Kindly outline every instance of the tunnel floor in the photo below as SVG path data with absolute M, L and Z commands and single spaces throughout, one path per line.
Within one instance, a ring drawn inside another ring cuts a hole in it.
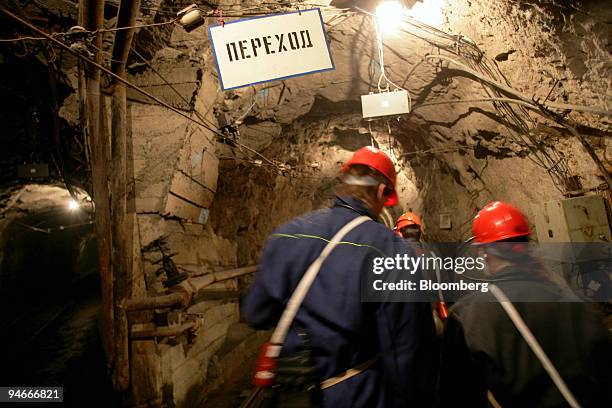
M 211 393 L 207 398 L 204 406 L 219 408 L 254 408 L 258 406 L 257 404 L 249 404 L 249 400 L 256 391 L 256 387 L 251 384 L 252 374 L 252 369 L 255 364 L 255 355 L 244 363 L 245 370 L 240 373 L 241 375 L 226 383 L 218 390 Z
M 5 320 L 0 333 L 3 338 L 6 368 L 2 370 L 2 383 L 9 385 L 64 386 L 64 405 L 78 407 L 90 406 L 111 407 L 119 406 L 106 375 L 106 365 L 98 331 L 97 320 L 100 306 L 99 287 L 93 276 L 73 289 L 74 297 L 67 299 L 48 299 L 26 310 L 21 314 Z M 91 404 L 94 394 L 96 403 Z

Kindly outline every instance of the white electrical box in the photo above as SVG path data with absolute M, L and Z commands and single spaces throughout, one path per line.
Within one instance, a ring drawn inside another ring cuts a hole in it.
M 600 242 L 612 242 L 612 238 L 605 205 L 604 198 L 598 195 L 592 195 L 560 200 L 545 202 L 536 214 L 535 220 L 538 239 L 540 243 L 556 242 L 571 243 Z
M 397 91 L 374 93 L 366 95 L 361 95 L 362 109 L 362 114 L 363 118 L 370 118 L 394 115 L 399 115 L 409 113 L 408 95 L 406 89 Z
M 451 214 L 449 213 L 441 213 L 440 216 L 440 223 L 439 228 L 445 230 L 450 230 L 452 227 L 452 223 Z

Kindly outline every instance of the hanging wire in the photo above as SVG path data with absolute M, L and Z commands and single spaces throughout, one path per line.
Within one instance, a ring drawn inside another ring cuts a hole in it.
M 81 30 L 69 32 L 57 32 L 53 33 L 54 36 L 58 36 L 63 37 L 63 36 L 82 35 L 94 36 L 100 33 L 114 32 L 126 30 L 145 28 L 175 24 L 179 20 L 176 18 L 169 21 L 154 23 L 138 25 L 117 27 L 109 28 L 103 28 L 95 30 Z
M 520 144 L 529 148 L 534 154 L 537 164 L 545 168 L 554 175 L 553 180 L 558 184 L 567 178 L 569 171 L 566 159 L 552 147 L 549 152 L 530 134 L 535 122 L 527 110 L 522 108 L 517 112 L 505 101 L 501 100 L 503 95 L 497 90 L 483 87 L 491 100 L 499 99 L 495 106 L 502 118 L 518 130 L 513 136 Z M 402 32 L 416 37 L 431 44 L 439 49 L 464 58 L 471 67 L 497 80 L 501 79 L 508 83 L 507 79 L 500 72 L 496 65 L 492 65 L 475 43 L 466 36 L 449 34 L 436 28 L 420 22 L 404 14 L 403 19 L 409 27 L 418 29 L 417 33 L 403 29 Z M 381 31 L 374 17 L 380 66 L 380 74 L 378 82 L 378 90 L 382 91 L 381 82 L 385 78 L 385 90 L 389 90 L 389 84 L 398 89 L 404 89 L 404 85 L 421 61 L 414 66 L 404 80 L 402 86 L 398 86 L 387 77 L 384 64 L 384 47 Z M 170 21 L 125 27 L 104 29 L 92 31 L 78 32 L 93 35 L 99 33 L 116 31 L 135 28 L 142 28 L 175 24 L 178 19 L 174 18 Z M 217 134 L 221 133 L 205 125 L 216 127 L 197 114 L 203 123 L 199 123 L 133 85 L 128 85 L 166 107 Z M 330 22 L 342 14 L 350 16 L 351 10 L 326 7 L 321 11 L 335 13 Z M 1 42 L 12 42 L 28 40 L 52 40 L 46 37 L 20 37 L 13 39 L 2 39 Z M 261 11 L 267 15 L 275 10 L 252 7 L 243 11 Z M 247 16 L 257 14 L 233 14 L 227 10 L 224 15 L 231 17 Z M 359 11 L 370 16 L 376 17 L 371 13 L 358 7 L 354 7 Z M 69 36 L 75 33 L 55 33 L 54 36 Z M 275 3 L 261 3 L 274 6 L 276 10 L 283 7 Z M 410 109 L 412 104 L 410 92 L 406 90 L 408 94 Z M 320 4 L 302 3 L 306 5 L 321 6 Z M 524 117 L 529 121 L 530 125 L 526 123 Z M 248 150 L 248 146 L 240 145 Z M 273 162 L 266 158 L 266 161 Z M 90 63 L 94 62 L 85 60 Z
M 153 27 L 170 25 L 175 23 L 179 20 L 175 18 L 175 19 L 169 21 L 163 22 L 146 24 L 142 25 L 126 26 L 112 28 L 104 29 L 99 29 L 94 31 L 88 32 L 94 35 L 99 33 L 112 32 L 132 29 L 136 29 Z
M 122 83 L 170 110 L 190 121 L 202 127 L 223 138 L 226 136 L 216 129 L 216 126 L 204 118 L 200 119 L 200 121 L 196 120 L 185 113 L 174 107 L 118 75 L 114 73 L 107 68 L 99 64 L 76 51 L 66 44 L 51 35 L 46 33 L 37 27 L 15 15 L 1 6 L 0 11 L 12 19 L 27 27 L 46 38 L 60 47 L 112 77 L 114 79 Z M 232 141 L 239 146 L 255 154 L 267 162 L 279 168 L 278 164 L 263 155 L 255 150 L 236 141 Z
M 251 104 L 243 114 L 233 121 L 232 125 L 241 124 L 244 119 L 250 112 L 257 102 L 257 98 L 258 94 L 257 90 L 255 88 L 255 93 L 253 96 L 253 100 Z
M 412 101 L 410 93 L 407 89 L 399 86 L 390 80 L 387 76 L 385 71 L 384 52 L 384 46 L 382 36 L 382 32 L 379 26 L 377 19 L 374 19 L 373 21 L 375 29 L 377 42 L 378 58 L 379 62 L 380 74 L 377 85 L 378 92 L 389 91 L 389 85 L 393 86 L 398 90 L 405 90 L 407 94 L 409 103 L 408 107 L 408 111 L 412 111 Z M 384 77 L 385 81 L 385 86 L 384 91 L 381 87 L 381 82 Z
M 16 42 L 20 41 L 39 40 L 48 40 L 44 37 L 18 37 L 16 38 L 10 38 L 0 39 L 0 42 Z
M 133 51 L 137 57 L 143 61 L 167 86 L 189 106 L 192 104 L 157 70 L 140 54 L 134 49 L 131 51 Z M 241 148 L 243 148 L 255 154 L 260 157 L 268 163 L 280 169 L 279 165 L 274 161 L 269 159 L 260 153 L 253 149 L 233 139 L 232 143 L 234 143 Z M 194 108 L 196 107 L 192 107 L 194 113 L 198 118 L 202 122 L 207 124 L 212 127 L 217 127 L 210 121 L 209 121 Z M 225 139 L 225 135 L 217 130 L 213 130 L 207 127 L 207 128 L 215 133 Z
M 506 122 L 509 133 L 508 137 L 529 150 L 532 154 L 526 157 L 531 160 L 549 173 L 556 188 L 562 192 L 566 191 L 566 182 L 571 174 L 566 157 L 552 146 L 548 147 L 540 142 L 532 133 L 537 124 L 527 109 L 528 105 L 533 108 L 533 104 L 522 103 L 517 100 L 508 100 L 498 89 L 485 86 L 483 88 L 489 98 L 481 98 L 485 100 L 495 101 L 494 106 L 503 121 Z M 452 35 L 436 28 L 420 22 L 404 14 L 403 21 L 410 27 L 418 31 L 404 29 L 400 31 L 427 42 L 437 48 L 464 59 L 469 67 L 498 82 L 503 82 L 510 85 L 506 77 L 502 74 L 497 65 L 492 63 L 473 41 L 464 35 Z M 412 67 L 402 85 L 403 86 L 416 69 L 423 61 L 423 59 Z M 376 21 L 375 15 L 356 6 L 358 11 L 370 16 Z M 429 106 L 437 103 L 433 102 L 429 104 L 424 104 L 414 107 Z M 520 105 L 516 110 L 511 104 Z

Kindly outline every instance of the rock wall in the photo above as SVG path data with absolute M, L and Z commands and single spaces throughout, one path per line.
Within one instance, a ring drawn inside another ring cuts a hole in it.
M 449 56 L 487 76 L 536 98 L 610 110 L 610 11 L 606 4 L 594 1 L 566 3 L 489 0 L 449 0 L 444 3 L 442 29 L 461 38 L 407 26 L 405 32 L 384 38 L 386 74 L 393 82 L 409 90 L 414 111 L 400 119 L 366 122 L 361 117 L 360 96 L 374 90 L 381 71 L 377 58 L 372 19 L 356 12 L 337 16 L 327 10 L 324 15 L 336 70 L 221 93 L 205 26 L 190 33 L 175 25 L 139 31 L 135 46 L 152 66 L 130 59 L 129 79 L 206 126 L 199 126 L 132 91 L 128 93 L 132 123 L 134 190 L 132 209 L 137 220 L 136 248 L 142 248 L 165 236 L 178 269 L 192 276 L 258 263 L 266 237 L 275 227 L 299 214 L 329 204 L 340 164 L 361 146 L 376 145 L 391 155 L 397 167 L 400 204 L 384 216 L 390 221 L 409 208 L 423 216 L 428 240 L 455 241 L 470 237 L 470 221 L 479 208 L 491 200 L 511 201 L 531 217 L 543 202 L 577 191 L 598 193 L 602 175 L 578 141 L 558 123 L 517 106 L 481 100 L 503 95 L 445 61 L 425 56 L 439 53 Z M 183 315 L 204 322 L 195 335 L 157 341 L 134 341 L 132 345 L 132 387 L 131 406 L 186 406 L 202 399 L 201 392 L 222 383 L 224 368 L 235 365 L 227 355 L 239 317 L 236 297 L 199 302 Z M 574 111 L 558 112 L 575 123 L 607 167 L 612 171 L 612 142 L 609 117 Z M 163 277 L 156 275 L 160 253 L 148 252 L 141 255 L 132 280 L 132 297 L 144 297 L 164 293 Z M 73 127 L 79 126 L 74 94 L 66 99 L 61 113 Z M 239 132 L 218 138 L 220 112 Z M 215 285 L 210 289 L 227 293 L 245 290 L 241 281 Z M 155 315 L 135 316 L 136 328 L 150 328 Z M 238 11 L 261 3 L 229 1 L 219 3 Z M 66 77 L 74 79 L 74 61 L 67 61 Z M 451 217 L 451 229 L 440 227 L 440 216 Z M 171 9 L 171 2 L 156 2 L 159 7 Z M 478 100 L 470 103 L 455 103 L 459 100 Z
M 134 160 L 135 202 L 139 247 L 144 247 L 163 236 L 168 245 L 166 254 L 174 254 L 172 258 L 180 272 L 192 276 L 199 276 L 214 271 L 236 267 L 236 243 L 216 235 L 208 222 L 208 210 L 217 188 L 217 164 L 214 137 L 212 133 L 195 125 L 187 119 L 142 99 L 133 101 L 131 108 Z M 178 341 L 133 341 L 133 380 L 132 405 L 143 406 L 153 403 L 167 406 L 184 405 L 205 381 L 209 362 L 223 344 L 229 327 L 240 319 L 237 302 L 202 302 L 181 314 L 182 318 L 195 318 L 205 323 L 192 337 L 179 336 Z M 193 103 L 198 105 L 202 120 L 213 121 L 214 117 L 208 107 L 214 103 L 215 93 L 209 92 L 216 85 L 210 75 L 199 76 L 200 67 L 179 51 L 162 49 L 153 63 L 156 70 L 164 75 L 174 74 L 182 87 L 175 87 L 174 100 L 177 104 L 188 102 L 187 108 Z M 159 274 L 161 253 L 157 251 L 143 253 L 143 267 L 140 275 L 134 275 L 134 282 L 142 289 L 132 297 L 145 297 L 166 292 Z M 135 80 L 154 89 L 151 69 L 137 76 Z M 136 327 L 150 327 L 150 316 L 141 317 Z M 215 286 L 221 290 L 236 290 L 236 282 Z M 161 98 L 167 91 L 158 90 Z
M 514 108 L 517 117 L 500 117 L 499 110 L 465 104 L 433 106 L 417 111 L 415 117 L 435 141 L 422 143 L 420 149 L 456 143 L 463 147 L 452 151 L 430 155 L 442 167 L 450 168 L 439 191 L 432 191 L 434 166 L 422 166 L 424 158 L 410 160 L 415 170 L 425 176 L 420 191 L 428 196 L 428 206 L 423 209 L 427 219 L 434 219 L 437 211 L 452 211 L 460 231 L 436 231 L 435 225 L 431 235 L 439 239 L 454 239 L 469 236 L 468 222 L 477 209 L 487 202 L 496 199 L 511 201 L 526 212 L 531 218 L 539 205 L 548 200 L 561 198 L 572 189 L 562 183 L 573 176 L 581 183 L 573 189 L 586 191 L 596 190 L 603 180 L 599 171 L 578 141 L 559 125 Z M 610 53 L 609 9 L 599 2 L 586 2 L 570 4 L 490 1 L 448 1 L 444 10 L 446 18 L 444 28 L 453 33 L 467 36 L 483 50 L 495 67 L 498 77 L 526 95 L 542 100 L 550 93 L 549 100 L 576 104 L 610 110 Z M 610 158 L 611 146 L 609 117 L 573 111 L 568 118 L 576 122 L 608 169 L 612 169 Z M 446 90 L 443 101 L 455 95 L 465 99 L 486 97 L 481 86 L 460 76 L 445 87 L 436 86 Z
M 400 169 L 400 206 L 395 213 L 412 208 L 424 216 L 428 239 L 443 241 L 465 239 L 471 235 L 470 222 L 476 211 L 489 201 L 504 200 L 515 204 L 532 218 L 542 202 L 560 198 L 574 190 L 597 191 L 603 180 L 601 173 L 578 141 L 560 125 L 514 105 L 502 105 L 485 102 L 427 105 L 431 103 L 502 96 L 446 63 L 423 58 L 436 50 L 430 44 L 405 33 L 384 39 L 388 78 L 410 90 L 415 111 L 399 121 L 375 121 L 370 123 L 360 120 L 359 95 L 371 91 L 380 71 L 376 64 L 373 28 L 369 18 L 355 15 L 336 20 L 328 29 L 336 70 L 270 85 L 263 96 L 249 88 L 225 93 L 224 109 L 243 111 L 254 102 L 249 114 L 254 122 L 265 121 L 282 125 L 278 142 L 300 152 L 302 140 L 311 140 L 296 123 L 322 122 L 321 138 L 330 131 L 338 114 L 352 115 L 353 119 L 339 127 L 356 135 L 373 134 L 383 148 L 392 147 Z M 468 54 L 452 57 L 535 99 L 543 100 L 553 88 L 548 100 L 609 109 L 610 77 L 608 13 L 600 3 L 594 2 L 564 6 L 552 2 L 537 6 L 523 1 L 512 5 L 506 2 L 448 1 L 442 10 L 445 19 L 441 28 L 454 35 L 461 34 L 478 47 L 486 64 L 479 64 Z M 567 117 L 578 125 L 608 169 L 612 169 L 609 117 L 573 111 Z M 278 194 L 265 198 L 273 190 L 272 178 L 258 184 L 250 177 L 247 189 L 266 191 L 257 202 L 282 214 L 277 204 Z M 243 220 L 241 228 L 250 237 L 263 237 L 273 227 L 254 228 L 262 222 L 252 222 L 249 228 Z M 241 130 L 246 144 L 255 137 L 247 118 Z M 452 229 L 440 229 L 440 214 L 451 216 Z M 318 147 L 310 142 L 303 147 L 320 159 Z M 257 210 L 232 208 L 243 218 Z M 290 157 L 277 155 L 274 150 L 266 150 L 273 156 L 290 163 Z M 453 49 L 455 40 L 435 39 Z M 290 202 L 296 213 L 309 207 Z M 368 144 L 368 140 L 347 136 L 354 143 Z M 583 62 L 585 70 L 572 72 L 579 60 Z M 303 176 L 297 185 L 307 185 L 311 182 Z M 235 187 L 235 198 L 240 197 L 239 187 Z M 259 242 L 251 252 L 258 253 Z M 299 165 L 308 166 L 304 159 Z M 587 55 L 582 60 L 577 55 Z

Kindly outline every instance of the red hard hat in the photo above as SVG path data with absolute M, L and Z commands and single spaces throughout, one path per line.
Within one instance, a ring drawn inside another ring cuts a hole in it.
M 400 231 L 403 228 L 412 225 L 417 225 L 422 233 L 422 223 L 419 217 L 415 214 L 411 212 L 406 212 L 399 217 L 396 223 L 395 228 L 396 231 Z
M 476 216 L 473 222 L 473 231 L 476 242 L 483 243 L 489 243 L 529 235 L 531 232 L 529 228 L 527 220 L 524 214 L 513 206 L 507 203 L 498 201 L 487 204 Z
M 389 181 L 392 191 L 387 198 L 387 200 L 384 204 L 384 206 L 395 206 L 398 202 L 398 196 L 395 188 L 396 182 L 396 172 L 393 163 L 389 157 L 382 151 L 373 147 L 368 146 L 361 148 L 354 153 L 349 160 L 344 163 L 341 169 L 341 172 L 347 172 L 351 165 L 365 165 L 379 172 Z

